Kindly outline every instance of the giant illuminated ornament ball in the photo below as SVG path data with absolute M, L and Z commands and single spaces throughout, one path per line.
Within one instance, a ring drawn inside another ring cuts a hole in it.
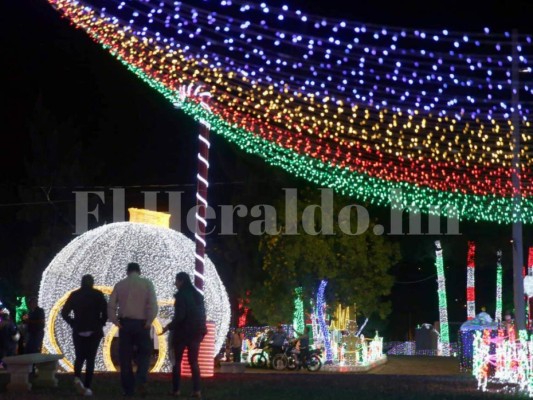
M 194 242 L 179 232 L 166 228 L 139 223 L 121 222 L 102 226 L 81 235 L 68 244 L 52 261 L 43 274 L 39 294 L 39 304 L 45 309 L 47 316 L 44 349 L 51 353 L 61 353 L 65 355 L 65 359 L 61 361 L 63 369 L 71 370 L 74 357 L 74 347 L 72 341 L 72 330 L 63 320 L 60 315 L 61 309 L 71 291 L 79 288 L 82 275 L 91 274 L 95 279 L 95 286 L 106 294 L 110 294 L 114 285 L 126 276 L 126 265 L 131 262 L 136 262 L 140 265 L 142 275 L 154 283 L 156 293 L 160 309 L 159 314 L 154 323 L 155 330 L 159 332 L 166 320 L 172 319 L 175 275 L 178 271 L 186 271 L 194 281 Z M 230 306 L 226 290 L 217 273 L 215 267 L 210 259 L 206 257 L 204 274 L 205 278 L 204 291 L 207 319 L 215 323 L 215 345 L 218 350 L 222 345 L 229 327 L 230 317 Z M 111 357 L 111 342 L 116 332 L 116 327 L 109 322 L 104 329 L 105 336 L 98 353 L 96 363 L 96 371 L 111 371 L 115 370 Z M 167 356 L 167 339 L 163 336 L 158 336 L 159 356 L 152 371 L 168 371 L 172 367 Z

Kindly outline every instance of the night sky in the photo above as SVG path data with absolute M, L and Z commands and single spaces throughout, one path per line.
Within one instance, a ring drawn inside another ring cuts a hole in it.
M 33 271 L 42 271 L 58 251 L 74 237 L 68 225 L 73 223 L 74 190 L 108 190 L 113 187 L 127 187 L 127 206 L 142 206 L 142 190 L 184 190 L 183 206 L 188 209 L 194 202 L 197 140 L 197 125 L 139 80 L 83 32 L 74 28 L 43 0 L 15 0 L 0 3 L 0 38 L 2 46 L 2 130 L 0 189 L 0 298 L 18 293 L 30 294 L 38 289 L 39 275 L 23 278 L 29 249 L 37 243 L 44 247 Z M 409 328 L 421 323 L 438 321 L 434 260 L 433 240 L 440 239 L 444 246 L 450 320 L 459 323 L 465 319 L 465 275 L 467 240 L 475 240 L 478 244 L 477 306 L 494 304 L 496 251 L 500 247 L 504 253 L 504 307 L 511 307 L 512 285 L 510 227 L 483 223 L 461 223 L 461 237 L 432 237 L 426 236 L 394 238 L 402 245 L 402 262 L 391 269 L 397 280 L 392 292 L 393 312 L 384 327 L 390 339 L 405 340 Z M 532 32 L 533 1 L 364 1 L 316 0 L 312 1 L 290 1 L 291 5 L 318 14 L 386 25 L 456 30 L 477 31 L 488 25 L 494 32 L 516 28 L 521 32 Z M 262 188 L 268 183 L 269 192 L 279 197 L 283 187 L 302 187 L 306 184 L 268 166 L 260 159 L 242 153 L 216 135 L 212 135 L 210 204 L 251 203 L 257 194 L 248 190 L 250 182 Z M 35 240 L 43 234 L 45 226 L 57 227 L 66 233 L 51 243 Z M 231 274 L 221 266 L 219 273 L 231 291 Z M 530 227 L 524 227 L 524 246 L 533 245 Z M 387 218 L 388 209 L 371 208 L 379 218 Z M 111 207 L 103 207 L 101 215 L 109 217 Z M 264 203 L 272 202 L 265 193 Z M 167 206 L 162 197 L 161 210 Z

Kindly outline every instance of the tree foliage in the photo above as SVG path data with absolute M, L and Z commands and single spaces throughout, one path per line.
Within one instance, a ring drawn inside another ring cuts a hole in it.
M 345 305 L 357 304 L 358 313 L 367 316 L 376 314 L 383 318 L 387 316 L 392 308 L 386 298 L 390 293 L 393 283 L 393 277 L 389 273 L 389 269 L 400 260 L 399 247 L 384 236 L 373 234 L 374 222 L 369 221 L 368 229 L 363 233 L 355 235 L 347 233 L 341 229 L 342 222 L 347 222 L 340 210 L 348 204 L 346 199 L 336 197 L 333 207 L 328 211 L 325 207 L 315 213 L 312 222 L 316 233 L 326 228 L 322 224 L 324 214 L 326 218 L 333 216 L 333 234 L 310 234 L 303 232 L 302 227 L 306 222 L 302 220 L 305 208 L 314 204 L 320 204 L 320 191 L 307 189 L 298 193 L 297 208 L 297 218 L 299 230 L 297 235 L 264 235 L 261 240 L 260 249 L 264 279 L 252 292 L 251 304 L 254 315 L 259 320 L 266 323 L 288 322 L 292 320 L 294 288 L 301 285 L 304 289 L 304 299 L 312 299 L 321 279 L 327 279 L 329 283 L 326 293 L 328 303 L 333 305 L 339 303 Z M 287 231 L 285 210 L 278 204 L 276 217 L 278 226 L 283 233 Z M 352 206 L 348 222 L 352 232 L 356 232 L 357 219 L 355 210 Z M 309 300 L 304 303 L 309 305 Z

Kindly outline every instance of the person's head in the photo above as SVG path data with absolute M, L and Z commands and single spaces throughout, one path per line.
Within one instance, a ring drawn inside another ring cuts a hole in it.
M 508 321 L 512 320 L 512 313 L 510 311 L 506 311 L 504 314 L 504 320 Z
M 242 333 L 242 329 L 240 328 L 238 328 L 234 331 L 238 334 Z
M 277 330 L 278 332 L 282 332 L 283 330 L 283 328 L 282 324 L 278 324 L 277 326 Z
M 32 310 L 36 309 L 38 306 L 38 301 L 37 297 L 30 297 L 27 302 L 28 306 L 29 309 Z
M 185 272 L 178 272 L 176 276 L 175 283 L 176 287 L 178 290 L 186 288 L 192 288 L 193 286 L 189 275 Z
M 139 264 L 137 263 L 132 262 L 127 265 L 127 275 L 134 273 L 140 274 L 141 273 Z
M 94 279 L 92 275 L 88 274 L 86 275 L 84 275 L 81 280 L 81 287 L 84 288 L 92 288 L 94 285 Z

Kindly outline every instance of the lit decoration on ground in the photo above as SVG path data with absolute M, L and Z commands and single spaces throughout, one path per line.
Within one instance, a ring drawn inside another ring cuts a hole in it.
M 467 299 L 467 319 L 470 320 L 474 318 L 476 310 L 475 307 L 475 243 L 471 241 L 468 242 L 467 267 L 467 291 L 466 295 Z
M 439 346 L 443 356 L 450 356 L 450 349 L 449 332 L 447 308 L 446 290 L 445 281 L 443 257 L 440 241 L 435 241 L 436 251 L 436 267 L 437 271 L 438 293 L 439 311 L 440 329 Z
M 17 300 L 15 315 L 15 320 L 16 324 L 22 323 L 23 319 L 22 318 L 24 315 L 28 313 L 28 310 L 25 296 L 17 296 L 16 300 Z
M 212 377 L 214 374 L 214 360 L 213 362 L 215 351 L 215 324 L 211 321 L 207 321 L 207 328 L 208 331 L 201 344 L 198 358 L 201 377 Z M 188 361 L 188 350 L 185 349 L 182 360 L 181 369 L 183 376 L 192 376 L 192 375 Z
M 319 185 L 335 188 L 338 192 L 380 205 L 391 204 L 391 190 L 402 189 L 402 199 L 394 206 L 464 218 L 509 223 L 518 218 L 527 223 L 533 221 L 533 158 L 530 149 L 532 140 L 530 119 L 533 89 L 528 81 L 512 82 L 511 69 L 529 70 L 532 45 L 530 35 L 491 32 L 489 28 L 471 33 L 437 30 L 403 29 L 321 17 L 287 7 L 247 4 L 241 1 L 206 1 L 201 8 L 186 2 L 143 0 L 120 1 L 116 0 L 48 0 L 52 5 L 116 57 L 130 70 L 173 103 L 180 103 L 185 113 L 209 124 L 211 129 L 247 152 L 262 156 L 268 162 Z M 517 213 L 514 207 L 512 125 L 513 114 L 517 116 L 522 142 L 520 153 L 521 210 Z M 203 108 L 197 98 L 180 97 L 179 87 L 204 84 L 208 93 L 216 94 L 210 102 L 211 112 Z M 521 103 L 515 108 L 509 100 L 513 84 L 518 86 Z
M 514 334 L 508 335 L 503 329 L 499 329 L 496 335 L 491 334 L 491 330 L 477 331 L 474 340 L 473 363 L 472 375 L 477 379 L 478 385 L 478 389 L 485 391 L 490 390 L 489 384 L 493 383 L 501 385 L 503 384 L 516 386 L 519 392 L 533 398 L 533 341 L 530 340 L 526 331 L 520 331 L 518 338 Z
M 333 354 L 331 344 L 329 329 L 326 320 L 325 312 L 326 308 L 325 296 L 325 289 L 327 285 L 327 280 L 321 280 L 317 294 L 316 316 L 317 315 L 320 331 L 322 335 L 324 341 L 324 345 L 326 352 L 326 363 L 333 363 Z
M 497 265 L 496 288 L 496 301 L 495 320 L 502 322 L 502 291 L 503 279 L 502 256 L 502 251 L 498 249 L 497 254 Z
M 109 224 L 89 231 L 70 242 L 52 261 L 43 274 L 39 294 L 39 304 L 49 314 L 66 293 L 79 287 L 82 275 L 89 274 L 93 275 L 97 286 L 112 288 L 119 280 L 124 278 L 126 267 L 129 262 L 137 262 L 141 267 L 142 275 L 153 281 L 161 308 L 158 318 L 162 320 L 170 320 L 173 313 L 173 297 L 174 293 L 173 278 L 178 271 L 187 271 L 192 279 L 194 275 L 194 243 L 180 233 L 169 229 L 138 223 L 124 222 Z M 207 257 L 205 272 L 206 278 L 205 295 L 207 318 L 215 322 L 215 348 L 219 349 L 223 344 L 229 327 L 230 307 L 226 291 L 211 261 Z M 68 363 L 74 359 L 74 350 L 71 329 L 61 318 L 48 318 L 44 344 L 45 351 L 55 353 L 59 351 L 65 355 L 65 359 L 60 361 L 63 368 L 70 370 Z M 99 372 L 107 370 L 102 351 L 97 355 L 96 368 Z M 165 371 L 170 371 L 170 361 L 166 358 L 160 368 Z M 107 336 L 112 328 L 111 324 L 107 324 L 104 331 Z
M 238 310 L 239 314 L 237 327 L 242 328 L 247 325 L 247 318 L 250 310 L 249 305 L 250 301 L 249 297 L 250 295 L 250 291 L 246 291 L 246 296 L 243 300 L 241 297 L 238 301 Z
M 304 305 L 302 295 L 303 295 L 303 291 L 302 287 L 295 288 L 294 309 L 293 325 L 295 332 L 300 334 L 304 333 L 305 327 Z

